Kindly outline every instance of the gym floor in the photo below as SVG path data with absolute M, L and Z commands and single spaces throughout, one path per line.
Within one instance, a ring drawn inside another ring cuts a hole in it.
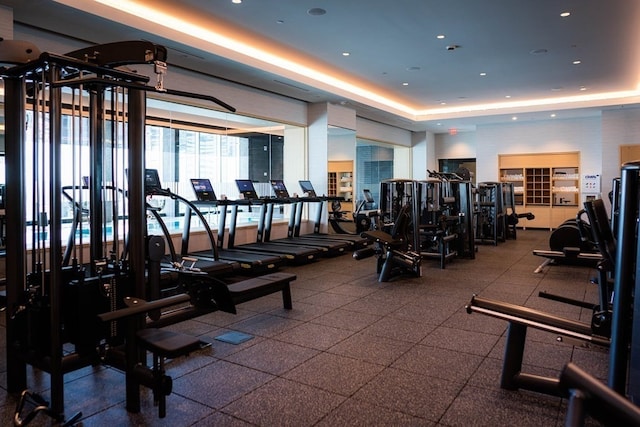
M 589 321 L 591 311 L 539 298 L 538 292 L 543 290 L 596 303 L 597 288 L 588 282 L 596 270 L 581 266 L 549 265 L 539 274 L 533 272 L 544 260 L 531 254 L 533 249 L 548 249 L 548 230 L 518 230 L 517 240 L 508 240 L 496 246 L 480 245 L 475 260 L 454 259 L 441 271 L 437 260 L 424 260 L 422 278 L 401 277 L 387 283 L 377 283 L 374 258 L 356 261 L 349 254 L 283 270 L 297 274 L 297 280 L 292 283 L 293 311 L 283 310 L 280 293 L 239 305 L 238 315 L 217 312 L 170 327 L 174 330 L 193 335 L 212 343 L 211 347 L 167 363 L 167 374 L 173 377 L 173 392 L 167 399 L 167 417 L 160 420 L 150 392 L 143 389 L 141 413 L 133 414 L 126 412 L 124 374 L 109 367 L 90 367 L 65 375 L 65 414 L 68 418 L 81 411 L 83 426 L 377 426 L 563 426 L 567 400 L 532 392 L 502 390 L 499 385 L 507 322 L 479 314 L 467 314 L 464 308 L 473 294 L 539 309 L 568 318 Z M 598 348 L 585 348 L 557 343 L 553 334 L 530 329 L 525 354 L 526 371 L 556 377 L 569 360 L 599 378 L 607 378 L 608 352 Z M 0 328 L 0 424 L 11 425 L 18 397 L 6 393 L 5 327 Z M 29 368 L 29 387 L 48 398 L 49 375 Z M 236 346 L 213 339 L 230 330 L 250 334 L 252 338 Z M 42 413 L 30 425 L 54 425 Z

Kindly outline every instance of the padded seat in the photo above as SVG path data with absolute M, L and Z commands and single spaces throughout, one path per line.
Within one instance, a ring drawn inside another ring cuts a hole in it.
M 239 304 L 247 301 L 278 292 L 282 292 L 283 304 L 285 309 L 292 309 L 292 303 L 290 287 L 290 282 L 296 279 L 296 275 L 282 272 L 278 272 L 252 278 L 248 279 L 228 285 L 228 289 L 235 304 Z
M 148 351 L 158 356 L 166 358 L 174 358 L 185 355 L 193 351 L 200 349 L 201 345 L 201 341 L 197 338 L 186 335 L 176 333 L 168 330 L 153 328 L 147 328 L 138 331 L 137 335 L 141 345 Z
M 172 381 L 171 377 L 165 375 L 165 370 L 164 366 L 166 358 L 174 358 L 186 355 L 193 351 L 200 349 L 202 342 L 197 338 L 163 329 L 151 328 L 147 328 L 138 331 L 137 336 L 139 344 L 146 350 L 153 354 L 153 372 L 152 387 L 154 398 L 154 404 L 159 406 L 159 417 L 163 419 L 166 415 L 166 397 L 172 392 Z

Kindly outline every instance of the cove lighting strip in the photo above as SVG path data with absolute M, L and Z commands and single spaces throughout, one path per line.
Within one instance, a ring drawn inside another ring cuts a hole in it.
M 300 63 L 255 47 L 179 17 L 139 1 L 130 0 L 56 0 L 55 1 L 88 13 L 94 14 L 137 28 L 141 27 L 142 22 L 146 21 L 145 30 L 158 34 L 158 25 L 171 32 L 177 32 L 185 36 L 198 40 L 206 45 L 226 49 L 234 54 L 234 60 L 265 65 L 277 68 L 283 76 L 294 75 L 293 79 L 307 83 L 312 82 L 336 90 L 340 93 L 344 92 L 367 101 L 371 106 L 385 106 L 381 109 L 397 114 L 399 112 L 406 118 L 417 121 L 433 120 L 447 116 L 452 117 L 471 113 L 496 112 L 503 110 L 533 107 L 553 106 L 558 107 L 565 103 L 567 109 L 595 105 L 574 105 L 608 101 L 613 104 L 615 100 L 627 99 L 640 96 L 640 90 L 604 93 L 553 98 L 548 98 L 441 108 L 416 109 L 344 80 Z M 110 9 L 96 7 L 100 5 L 105 6 Z M 213 48 L 210 53 L 218 54 Z
M 218 46 L 259 62 L 273 66 L 283 71 L 321 83 L 334 89 L 338 89 L 388 107 L 414 117 L 415 110 L 401 103 L 392 100 L 363 88 L 299 63 L 254 47 L 248 44 L 231 38 L 210 29 L 165 12 L 159 9 L 130 0 L 93 0 L 94 2 L 124 13 L 129 15 L 129 19 L 144 20 L 157 26 L 162 26 L 169 30 L 178 32 L 211 45 Z M 54 0 L 58 2 L 92 14 L 100 13 L 85 0 Z M 134 23 L 121 22 L 136 27 Z M 108 19 L 113 18 L 102 15 Z
M 436 115 L 449 115 L 459 113 L 467 113 L 509 109 L 554 106 L 563 104 L 580 103 L 595 103 L 612 100 L 620 100 L 640 97 L 640 90 L 625 91 L 589 94 L 572 96 L 551 98 L 542 98 L 525 100 L 463 106 L 459 107 L 427 109 L 420 111 L 415 111 L 416 117 L 426 120 Z M 636 103 L 640 100 L 635 100 Z

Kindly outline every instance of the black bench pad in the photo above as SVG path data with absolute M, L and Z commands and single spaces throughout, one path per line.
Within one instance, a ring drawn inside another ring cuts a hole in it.
M 296 279 L 295 275 L 281 272 L 277 272 L 244 280 L 239 282 L 233 283 L 228 285 L 233 301 L 237 304 L 261 297 L 270 294 L 278 292 L 282 292 L 284 308 L 291 310 L 292 306 L 290 288 L 290 282 Z
M 200 349 L 202 344 L 200 340 L 194 337 L 173 332 L 168 330 L 153 328 L 148 328 L 138 331 L 137 335 L 142 347 L 158 356 L 168 358 L 174 358 L 185 355 L 193 351 Z

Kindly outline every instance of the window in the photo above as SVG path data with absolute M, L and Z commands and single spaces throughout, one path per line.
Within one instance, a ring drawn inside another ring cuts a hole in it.
M 285 138 L 285 125 L 202 108 L 151 99 L 147 99 L 149 114 L 145 131 L 145 167 L 158 169 L 163 188 L 167 188 L 187 199 L 194 199 L 190 178 L 208 178 L 213 184 L 216 194 L 234 199 L 239 194 L 234 179 L 247 178 L 254 180 L 260 195 L 270 196 L 270 179 L 283 179 L 283 152 L 288 144 L 298 146 L 307 142 L 296 137 L 304 132 L 293 132 L 294 137 L 289 140 Z M 70 115 L 63 115 L 61 125 L 62 186 L 80 182 L 79 177 L 88 177 L 91 158 L 90 152 L 88 119 Z M 42 140 L 37 145 L 27 140 L 26 165 L 26 179 L 32 181 L 34 174 L 47 177 L 49 172 L 48 133 L 44 131 Z M 105 150 L 110 157 L 102 159 L 104 164 L 110 164 L 103 169 L 115 177 L 127 168 L 127 154 L 124 148 L 117 147 L 113 150 Z M 29 197 L 28 216 L 27 221 L 32 222 L 34 216 L 43 218 L 48 215 L 48 187 L 33 189 L 41 195 L 34 204 Z M 119 123 L 117 129 L 112 129 L 109 122 L 104 129 L 105 145 L 110 145 L 112 139 L 122 141 L 126 132 L 125 124 Z M 170 218 L 184 214 L 184 206 L 177 202 L 162 202 L 162 215 Z M 70 222 L 73 216 L 72 206 L 63 206 L 62 219 Z M 46 118 L 35 118 L 33 112 L 27 111 L 27 127 L 32 126 L 35 119 L 46 121 Z M 109 183 L 111 177 L 105 176 L 102 181 Z M 0 175 L 4 180 L 4 161 Z M 28 129 L 27 138 L 33 136 L 32 130 Z M 294 176 L 295 182 L 306 176 Z M 178 113 L 181 120 L 173 120 Z M 34 188 L 31 181 L 26 188 Z
M 358 139 L 356 146 L 356 190 L 354 197 L 356 201 L 356 206 L 363 198 L 363 189 L 369 189 L 373 198 L 376 203 L 380 203 L 380 182 L 384 180 L 394 178 L 394 149 L 390 147 L 368 141 Z

